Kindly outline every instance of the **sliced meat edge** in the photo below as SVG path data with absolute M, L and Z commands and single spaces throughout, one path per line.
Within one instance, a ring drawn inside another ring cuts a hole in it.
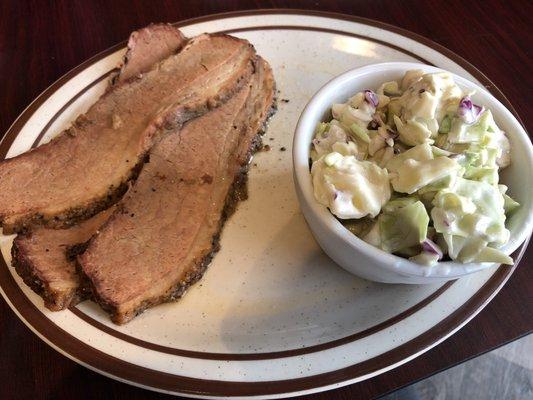
M 43 298 L 45 307 L 53 311 L 59 311 L 77 303 L 87 297 L 88 293 L 81 288 L 79 276 L 76 271 L 75 257 L 73 253 L 78 253 L 83 249 L 79 246 L 88 241 L 102 224 L 107 220 L 112 213 L 113 209 L 108 209 L 71 228 L 57 230 L 44 228 L 40 228 L 28 234 L 19 235 L 14 239 L 12 249 L 12 265 L 18 274 L 29 287 Z

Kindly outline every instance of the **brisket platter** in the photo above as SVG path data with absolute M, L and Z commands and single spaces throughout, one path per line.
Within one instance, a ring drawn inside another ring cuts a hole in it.
M 275 83 L 268 63 L 256 55 L 252 46 L 247 41 L 224 35 L 201 35 L 188 40 L 173 26 L 160 24 L 141 29 L 131 34 L 122 66 L 113 77 L 105 94 L 83 115 L 78 117 L 71 127 L 47 144 L 0 163 L 0 217 L 4 233 L 19 232 L 12 247 L 13 265 L 26 284 L 43 297 L 46 307 L 55 311 L 65 309 L 88 297 L 99 303 L 116 324 L 126 323 L 148 307 L 179 298 L 189 286 L 199 279 L 219 247 L 219 236 L 224 223 L 239 199 L 240 190 L 245 181 L 251 155 L 261 144 L 260 135 L 273 108 Z

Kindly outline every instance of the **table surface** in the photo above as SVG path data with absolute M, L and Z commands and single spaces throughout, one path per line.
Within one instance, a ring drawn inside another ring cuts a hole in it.
M 339 12 L 380 20 L 423 35 L 459 54 L 484 72 L 510 99 L 529 132 L 533 131 L 533 91 L 531 78 L 533 2 L 488 0 L 464 2 L 458 0 L 424 1 L 349 0 L 345 1 L 175 1 L 98 1 L 58 2 L 6 0 L 0 3 L 0 132 L 5 132 L 21 111 L 52 82 L 89 57 L 127 38 L 130 32 L 151 22 L 173 22 L 206 14 L 256 8 L 289 7 Z M 533 285 L 533 253 L 530 246 L 520 265 L 509 281 L 493 301 L 463 329 L 440 345 L 405 365 L 366 381 L 325 393 L 308 396 L 313 399 L 361 399 L 374 398 L 423 378 L 527 334 L 533 330 L 533 312 L 530 289 Z M 0 399 L 21 398 L 106 398 L 153 399 L 166 397 L 111 380 L 76 364 L 49 347 L 20 322 L 4 301 L 0 301 Z

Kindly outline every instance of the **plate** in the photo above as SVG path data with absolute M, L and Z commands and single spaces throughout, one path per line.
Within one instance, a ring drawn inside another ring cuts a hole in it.
M 386 61 L 409 61 L 436 65 L 484 85 L 512 110 L 512 106 L 487 78 L 468 63 L 445 48 L 412 33 L 379 22 L 335 14 L 281 10 L 267 10 L 214 15 L 178 23 L 188 37 L 204 32 L 223 32 L 248 39 L 272 65 L 278 86 L 278 111 L 271 121 L 264 141 L 271 149 L 255 155 L 249 177 L 249 197 L 224 226 L 220 250 L 203 279 L 189 290 L 182 300 L 150 309 L 125 326 L 114 326 L 100 308 L 88 300 L 64 312 L 50 312 L 9 266 L 12 236 L 1 236 L 0 288 L 2 295 L 22 321 L 43 340 L 69 358 L 104 375 L 148 389 L 203 398 L 238 397 L 276 398 L 320 391 L 364 380 L 405 363 L 446 339 L 477 314 L 492 299 L 512 273 L 514 268 L 494 268 L 442 285 L 388 285 L 368 282 L 350 275 L 325 256 L 313 238 L 300 211 L 293 187 L 291 164 L 291 142 L 299 114 L 314 92 L 332 77 L 355 67 Z M 51 139 L 99 97 L 106 85 L 108 77 L 123 55 L 124 42 L 93 57 L 62 77 L 37 98 L 14 123 L 0 144 L 0 157 L 11 157 Z M 518 260 L 525 247 L 514 255 Z

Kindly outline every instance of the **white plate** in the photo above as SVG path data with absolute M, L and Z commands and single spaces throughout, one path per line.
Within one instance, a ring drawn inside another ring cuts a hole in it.
M 291 143 L 295 125 L 302 108 L 316 90 L 335 75 L 357 66 L 386 61 L 417 61 L 438 66 L 485 85 L 509 107 L 508 102 L 479 71 L 449 51 L 419 36 L 381 23 L 341 15 L 280 11 L 263 11 L 211 16 L 179 23 L 185 34 L 191 36 L 204 32 L 226 32 L 250 40 L 273 67 L 279 91 L 279 110 L 272 120 L 264 140 L 272 149 L 256 155 L 249 176 L 249 199 L 241 204 L 224 228 L 220 250 L 201 282 L 193 287 L 181 301 L 152 308 L 122 328 L 114 325 L 96 305 L 87 301 L 68 311 L 53 313 L 44 308 L 41 299 L 28 288 L 9 266 L 12 237 L 2 237 L 0 242 L 5 265 L 0 266 L 0 287 L 3 296 L 17 314 L 37 335 L 66 356 L 89 368 L 122 381 L 158 391 L 207 398 L 228 396 L 273 398 L 319 391 L 367 379 L 406 362 L 439 343 L 460 328 L 482 309 L 498 291 L 512 273 L 512 268 L 491 269 L 444 285 L 408 286 L 370 283 L 350 275 L 326 257 L 315 242 L 300 212 L 293 187 L 291 168 Z M 106 84 L 106 77 L 123 55 L 123 43 L 90 59 L 57 81 L 28 107 L 10 129 L 0 145 L 0 157 L 11 157 L 51 138 L 98 98 Z

